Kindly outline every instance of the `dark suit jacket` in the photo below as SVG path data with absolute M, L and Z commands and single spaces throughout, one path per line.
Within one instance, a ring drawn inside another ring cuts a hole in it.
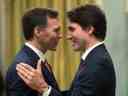
M 35 68 L 36 68 L 37 60 L 38 62 L 39 58 L 35 52 L 28 47 L 26 46 L 24 46 L 21 50 L 16 56 L 13 63 L 11 65 L 8 70 L 6 77 L 6 86 L 7 96 L 39 96 L 39 93 L 37 91 L 33 90 L 26 85 L 17 74 L 16 69 L 16 65 L 21 62 L 27 63 L 28 64 Z M 47 80 L 45 81 L 59 92 L 59 89 L 53 74 L 49 72 L 47 68 L 43 68 L 42 73 L 43 74 L 45 79 Z
M 71 86 L 70 90 L 67 91 L 63 94 L 59 93 L 61 94 L 58 95 L 59 92 L 53 90 L 52 88 L 51 96 L 62 96 L 60 95 L 69 96 L 115 96 L 115 73 L 113 65 L 113 63 L 109 54 L 104 45 L 105 44 L 102 44 L 93 49 L 88 55 L 86 59 L 87 60 L 81 60 L 81 63 L 74 79 Z

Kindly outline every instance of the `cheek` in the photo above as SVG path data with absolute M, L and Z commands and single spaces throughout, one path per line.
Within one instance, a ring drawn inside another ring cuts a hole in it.
M 84 46 L 85 44 L 85 40 L 81 38 L 79 41 L 80 46 Z
M 45 33 L 42 33 L 38 39 L 40 38 L 41 39 L 45 41 L 48 39 L 49 35 L 46 31 Z
M 51 39 L 53 38 L 52 34 L 53 35 L 52 33 L 47 33 L 47 35 L 46 33 L 44 37 L 47 42 L 53 41 Z
M 83 32 L 78 32 L 78 34 L 77 34 L 80 40 L 81 39 L 83 41 L 87 40 L 86 39 L 86 34 Z
M 76 34 L 74 34 L 74 40 L 78 45 L 83 46 L 85 43 L 85 39 L 84 34 L 78 33 Z
M 51 44 L 55 42 L 56 42 L 56 36 L 53 34 L 49 34 L 47 40 L 48 38 L 48 40 Z
M 72 35 L 74 39 L 78 40 L 82 38 L 82 35 L 79 33 L 77 32 Z

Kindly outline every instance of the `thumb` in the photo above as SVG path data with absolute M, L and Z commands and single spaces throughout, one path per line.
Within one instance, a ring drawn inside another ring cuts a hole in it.
M 39 59 L 37 65 L 37 71 L 41 73 L 41 61 L 43 60 Z

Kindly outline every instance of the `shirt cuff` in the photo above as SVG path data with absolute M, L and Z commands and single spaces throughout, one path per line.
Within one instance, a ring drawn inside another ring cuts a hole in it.
M 51 92 L 52 88 L 51 86 L 48 86 L 48 90 L 44 92 L 43 92 L 42 96 L 49 96 Z

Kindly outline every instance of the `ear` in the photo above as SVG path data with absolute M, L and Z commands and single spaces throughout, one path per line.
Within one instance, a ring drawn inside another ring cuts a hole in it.
M 42 28 L 38 26 L 37 25 L 34 29 L 34 36 L 35 36 L 39 37 L 43 30 L 44 32 L 45 30 L 45 28 Z
M 34 29 L 34 33 L 33 31 L 34 35 L 34 36 L 38 37 L 40 35 L 40 31 L 38 26 L 37 25 Z
M 93 34 L 94 30 L 95 31 L 93 26 L 90 26 L 86 28 L 86 30 L 90 35 Z

